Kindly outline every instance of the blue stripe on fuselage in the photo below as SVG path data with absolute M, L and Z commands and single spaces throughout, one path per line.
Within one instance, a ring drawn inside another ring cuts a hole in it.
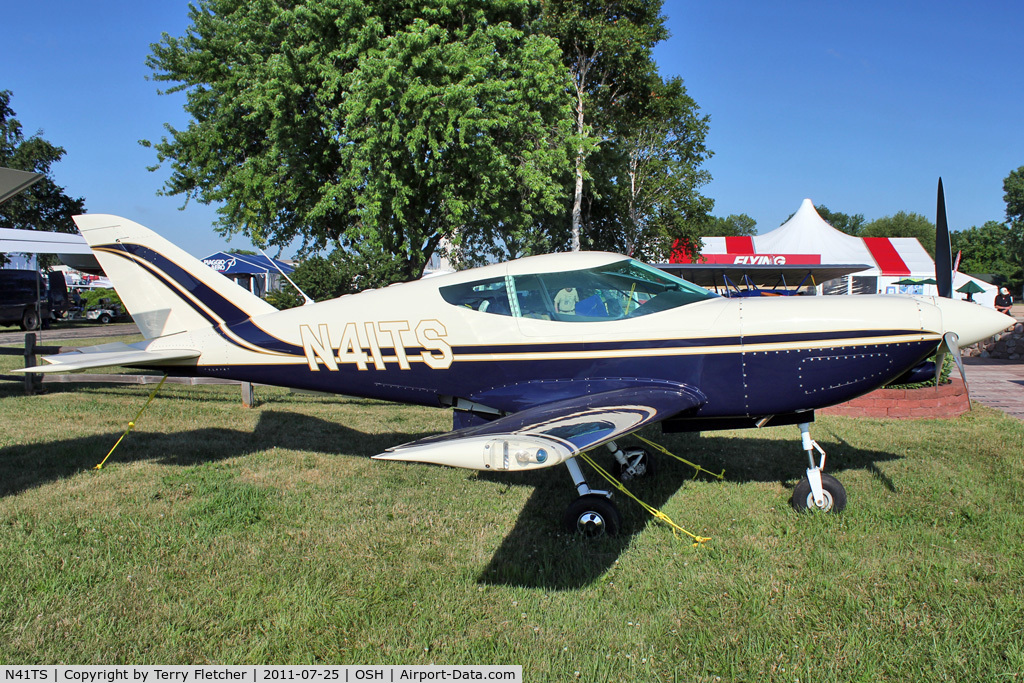
M 357 370 L 353 365 L 339 365 L 339 371 L 310 371 L 306 365 L 225 366 L 196 368 L 199 374 L 335 393 L 426 405 L 439 405 L 439 397 L 446 395 L 470 399 L 503 411 L 513 412 L 568 396 L 618 388 L 636 381 L 687 384 L 700 390 L 709 398 L 696 414 L 700 416 L 764 415 L 816 409 L 850 399 L 887 383 L 935 349 L 937 341 L 926 340 L 891 344 L 753 352 L 647 357 L 507 361 L 499 358 L 469 363 L 454 362 L 449 369 L 433 370 L 418 362 L 405 371 L 390 363 L 385 370 Z

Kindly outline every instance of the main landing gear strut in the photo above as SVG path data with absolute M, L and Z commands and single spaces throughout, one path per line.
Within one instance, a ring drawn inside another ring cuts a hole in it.
M 563 518 L 563 524 L 566 531 L 589 537 L 596 537 L 606 535 L 616 535 L 621 527 L 622 517 L 611 498 L 611 491 L 590 489 L 575 457 L 565 462 L 579 494 L 578 498 L 569 505 Z M 606 444 L 616 460 L 615 473 L 618 479 L 624 482 L 652 475 L 654 471 L 652 458 L 645 449 L 640 448 L 620 449 L 613 441 Z
M 801 434 L 802 447 L 808 457 L 809 465 L 805 477 L 799 481 L 793 491 L 792 505 L 797 511 L 804 512 L 815 510 L 839 513 L 846 507 L 846 492 L 841 483 L 833 477 L 823 473 L 825 461 L 825 452 L 809 435 L 809 423 L 800 423 L 799 427 Z M 820 460 L 816 461 L 815 451 L 820 454 Z
M 570 458 L 565 463 L 580 496 L 567 507 L 562 523 L 567 532 L 592 537 L 617 534 L 622 524 L 622 517 L 613 501 L 611 491 L 593 489 L 588 485 L 576 458 Z M 810 437 L 809 423 L 800 423 L 802 448 L 808 457 L 808 466 L 805 476 L 794 488 L 792 506 L 799 512 L 817 511 L 839 513 L 845 508 L 847 500 L 845 488 L 836 478 L 824 473 L 826 454 L 819 444 Z M 607 444 L 615 459 L 615 473 L 618 479 L 624 482 L 654 475 L 654 462 L 647 450 L 640 448 L 620 449 L 614 441 Z

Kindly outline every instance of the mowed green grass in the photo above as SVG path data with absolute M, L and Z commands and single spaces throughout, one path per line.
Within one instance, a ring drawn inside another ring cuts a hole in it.
M 24 397 L 18 384 L 0 383 L 0 664 L 212 663 L 520 664 L 526 681 L 1011 681 L 1024 677 L 1024 425 L 982 406 L 957 420 L 908 422 L 822 417 L 811 431 L 828 453 L 827 469 L 845 484 L 851 501 L 843 515 L 798 515 L 788 506 L 792 487 L 805 466 L 796 427 L 686 435 L 643 434 L 713 471 L 726 470 L 725 482 L 698 476 L 676 461 L 660 456 L 658 477 L 634 485 L 635 494 L 710 541 L 696 548 L 619 494 L 625 528 L 620 537 L 589 542 L 560 532 L 560 517 L 575 493 L 563 467 L 513 477 L 369 459 L 387 447 L 446 429 L 451 421 L 447 411 L 257 388 L 258 407 L 242 408 L 237 387 L 164 387 L 102 471 L 93 470 L 145 402 L 152 387 L 50 385 L 43 396 Z

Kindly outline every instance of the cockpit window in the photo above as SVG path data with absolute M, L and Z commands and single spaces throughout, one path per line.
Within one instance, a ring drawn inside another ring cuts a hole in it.
M 506 289 L 506 278 L 500 277 L 486 280 L 439 288 L 440 292 L 445 301 L 451 304 L 468 308 L 475 310 L 503 315 L 512 315 Z
M 608 321 L 641 316 L 677 307 L 718 296 L 707 290 L 635 260 L 625 260 L 616 263 L 585 270 L 511 276 L 441 288 L 442 297 L 448 302 L 481 311 L 519 317 L 570 322 Z M 505 297 L 504 306 L 499 302 Z

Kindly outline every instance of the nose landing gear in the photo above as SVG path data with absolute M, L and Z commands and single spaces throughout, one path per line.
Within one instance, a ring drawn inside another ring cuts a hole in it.
M 831 476 L 823 473 L 825 461 L 825 452 L 809 435 L 809 423 L 799 424 L 803 449 L 808 456 L 809 464 L 806 475 L 795 487 L 791 504 L 799 512 L 817 511 L 839 513 L 845 508 L 847 500 L 845 489 L 839 481 Z M 820 461 L 815 461 L 815 451 L 821 454 Z

